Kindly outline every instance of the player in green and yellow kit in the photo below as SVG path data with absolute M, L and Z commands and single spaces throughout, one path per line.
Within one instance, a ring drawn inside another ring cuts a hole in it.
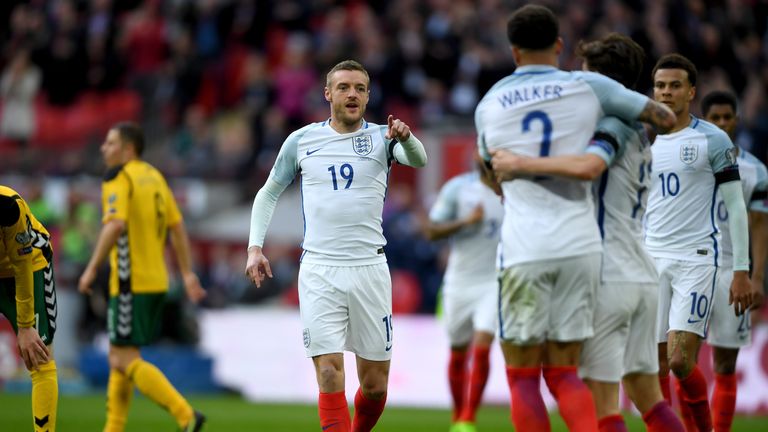
M 52 350 L 52 344 L 56 326 L 57 305 L 53 272 L 52 250 L 49 233 L 31 212 L 26 202 L 11 188 L 0 185 L 0 311 L 11 323 L 16 333 L 21 356 L 30 374 L 32 382 L 32 409 L 35 431 L 55 432 L 58 392 L 57 371 Z
M 79 291 L 89 295 L 100 263 L 109 255 L 111 272 L 109 286 L 108 330 L 110 339 L 109 360 L 111 370 L 108 387 L 106 432 L 124 430 L 134 385 L 146 396 L 169 411 L 183 431 L 200 431 L 205 418 L 199 412 L 195 411 L 158 368 L 142 359 L 138 348 L 152 342 L 168 287 L 168 276 L 164 259 L 166 235 L 169 231 L 188 297 L 196 303 L 206 295 L 196 275 L 192 272 L 189 242 L 182 218 L 170 189 L 161 173 L 149 164 L 140 159 L 144 146 L 143 130 L 134 123 L 120 123 L 110 129 L 100 149 L 108 168 L 102 185 L 103 225 L 95 250 L 79 282 Z

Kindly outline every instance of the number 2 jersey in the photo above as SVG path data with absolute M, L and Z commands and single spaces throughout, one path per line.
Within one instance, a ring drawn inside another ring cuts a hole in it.
M 735 149 L 726 133 L 713 124 L 692 116 L 688 126 L 677 132 L 657 136 L 652 147 L 653 164 L 651 189 L 649 194 L 646 227 L 646 245 L 650 254 L 655 257 L 718 265 L 721 253 L 721 235 L 716 223 L 716 193 L 718 184 L 739 180 Z
M 107 170 L 102 186 L 103 224 L 115 219 L 123 220 L 127 226 L 110 252 L 110 295 L 115 296 L 120 292 L 145 293 L 158 293 L 168 291 L 168 276 L 164 258 L 167 228 L 181 222 L 182 218 L 172 193 L 161 173 L 148 163 L 140 160 L 132 160 L 123 165 Z
M 328 120 L 308 125 L 292 133 L 283 144 L 269 178 L 281 185 L 287 186 L 299 175 L 304 226 L 304 233 L 302 262 L 327 265 L 351 266 L 376 264 L 386 262 L 383 247 L 386 243 L 382 229 L 382 214 L 395 141 L 385 139 L 387 127 L 363 121 L 361 129 L 351 133 L 340 133 L 334 130 Z
M 520 67 L 511 75 L 497 82 L 482 99 L 474 113 L 480 153 L 489 161 L 489 150 L 502 149 L 529 157 L 583 154 L 599 120 L 608 114 L 628 120 L 636 119 L 649 101 L 647 97 L 627 89 L 617 82 L 596 73 L 576 71 L 568 72 L 546 65 L 530 65 Z M 552 177 L 535 177 L 502 182 L 505 214 L 501 234 L 501 253 L 500 262 L 502 268 L 519 263 L 569 257 L 601 251 L 601 239 L 595 219 L 590 183 Z

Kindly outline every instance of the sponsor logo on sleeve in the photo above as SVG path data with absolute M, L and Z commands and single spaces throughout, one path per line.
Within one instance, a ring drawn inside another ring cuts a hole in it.
M 25 245 L 31 242 L 32 237 L 28 230 L 23 232 L 17 233 L 15 237 L 16 242 L 22 245 Z

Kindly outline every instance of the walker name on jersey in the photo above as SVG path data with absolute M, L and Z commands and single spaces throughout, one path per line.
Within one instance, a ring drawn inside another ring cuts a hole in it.
M 513 89 L 500 94 L 497 98 L 503 109 L 513 108 L 520 103 L 535 101 L 557 99 L 562 97 L 561 93 L 564 88 L 559 85 L 535 85 Z

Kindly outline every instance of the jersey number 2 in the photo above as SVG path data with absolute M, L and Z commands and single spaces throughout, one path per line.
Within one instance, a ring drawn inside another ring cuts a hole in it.
M 548 156 L 550 152 L 552 129 L 552 123 L 547 113 L 537 110 L 528 113 L 522 120 L 522 132 L 529 132 L 531 123 L 535 120 L 541 121 L 543 129 L 542 130 L 542 135 L 541 146 L 539 154 L 540 157 Z

